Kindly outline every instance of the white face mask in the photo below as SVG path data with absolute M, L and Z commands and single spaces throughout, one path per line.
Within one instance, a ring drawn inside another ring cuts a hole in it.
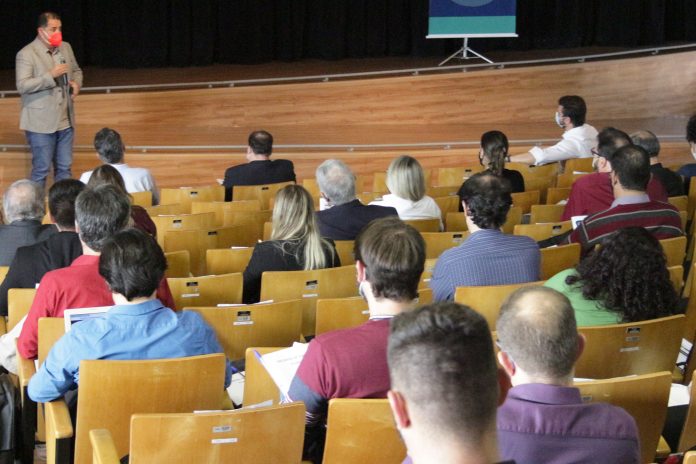
M 566 127 L 562 121 L 562 117 L 564 117 L 558 112 L 556 112 L 555 115 L 555 121 L 558 126 L 562 128 Z

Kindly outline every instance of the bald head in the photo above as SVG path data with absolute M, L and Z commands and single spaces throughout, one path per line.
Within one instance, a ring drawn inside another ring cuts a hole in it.
M 574 311 L 568 299 L 558 291 L 545 287 L 530 286 L 522 288 L 513 293 L 503 304 L 496 326 L 501 349 L 508 353 L 517 366 L 532 377 L 551 379 L 564 379 L 572 374 L 574 364 L 579 354 L 578 335 Z
M 3 205 L 6 222 L 9 224 L 15 221 L 26 220 L 42 220 L 45 214 L 44 197 L 43 188 L 39 184 L 26 179 L 22 179 L 14 182 L 6 191 L 3 200 Z
M 651 158 L 658 157 L 660 150 L 660 145 L 659 141 L 657 137 L 653 132 L 646 130 L 643 130 L 634 132 L 630 135 L 632 143 L 637 146 L 642 147 L 648 154 Z

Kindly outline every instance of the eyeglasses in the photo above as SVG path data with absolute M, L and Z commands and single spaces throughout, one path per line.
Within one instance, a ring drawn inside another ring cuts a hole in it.
M 594 156 L 599 156 L 599 155 L 598 151 L 596 147 L 592 147 L 594 148 L 591 148 L 591 154 Z

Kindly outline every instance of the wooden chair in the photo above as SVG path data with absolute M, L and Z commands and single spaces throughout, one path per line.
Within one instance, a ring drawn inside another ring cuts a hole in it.
M 471 176 L 476 173 L 483 171 L 485 167 L 478 165 L 480 166 L 452 167 L 437 168 L 435 171 L 437 179 L 437 186 L 453 186 L 460 187 L 463 182 Z
M 676 207 L 678 211 L 688 211 L 688 196 L 686 195 L 680 195 L 682 196 L 677 196 L 669 197 L 668 199 L 669 203 Z
M 670 276 L 670 280 L 674 286 L 675 290 L 678 294 L 681 294 L 684 283 L 684 271 L 683 266 L 670 266 L 667 268 Z
M 90 430 L 108 428 L 113 438 L 117 456 L 123 456 L 129 452 L 129 430 L 131 415 L 137 413 L 187 413 L 196 410 L 215 410 L 221 407 L 221 388 L 224 384 L 225 366 L 225 356 L 222 353 L 184 358 L 128 361 L 97 360 L 80 361 L 80 389 L 77 412 L 77 429 L 74 435 L 67 407 L 62 399 L 45 404 L 47 436 L 47 463 L 69 462 L 70 440 L 75 435 L 75 463 L 90 463 L 93 453 L 88 434 Z
M 553 205 L 557 204 L 561 201 L 568 199 L 570 195 L 571 189 L 570 187 L 552 187 L 547 190 L 546 204 Z
M 572 172 L 567 172 L 558 175 L 556 179 L 556 187 L 563 188 L 570 188 L 577 179 L 583 176 L 588 175 L 587 173 L 575 174 Z
M 291 346 L 293 342 L 300 341 L 301 337 L 302 313 L 303 306 L 301 300 L 291 300 L 282 302 L 228 307 L 187 307 L 186 309 L 199 313 L 204 320 L 214 329 L 218 340 L 222 346 L 228 359 L 235 360 L 242 359 L 247 348 L 251 346 Z
M 233 273 L 213 276 L 207 276 L 183 278 L 168 278 L 167 281 L 177 309 L 181 309 L 186 307 L 203 306 L 215 306 L 219 304 L 237 304 L 242 302 L 242 297 L 243 281 L 241 273 Z
M 181 204 L 187 214 L 191 212 L 191 203 L 198 201 L 224 201 L 224 188 L 220 185 L 213 185 L 211 186 L 191 187 L 169 188 L 162 188 L 160 191 L 160 204 L 166 205 L 169 204 Z
M 0 282 L 1 284 L 4 280 L 9 270 L 9 266 L 0 266 Z
M 689 397 L 690 399 L 686 417 L 682 429 L 678 445 L 677 452 L 684 452 L 696 445 L 696 382 L 693 382 L 694 378 L 688 377 L 692 380 L 689 385 Z
M 316 302 L 318 298 L 334 298 L 354 296 L 358 295 L 354 266 L 349 265 L 340 267 L 305 271 L 280 271 L 264 272 L 262 276 L 260 300 L 286 301 L 293 299 L 304 299 L 302 334 L 306 336 L 313 334 L 316 324 Z
M 507 216 L 506 221 L 502 227 L 503 232 L 509 234 L 513 233 L 515 225 L 522 223 L 523 215 L 523 209 L 519 206 L 515 206 L 513 205 L 510 209 Z
M 189 209 L 185 205 L 177 204 L 161 204 L 154 206 L 144 207 L 150 217 L 162 215 L 166 216 L 169 215 L 180 215 L 189 213 Z
M 336 240 L 334 242 L 336 249 L 338 255 L 342 266 L 351 265 L 355 263 L 354 248 L 354 240 Z
M 198 201 L 191 204 L 191 214 L 211 212 L 215 214 L 215 221 L 217 226 L 220 227 L 224 225 L 225 211 L 261 211 L 260 200 L 236 200 L 231 202 L 217 201 Z
M 693 218 L 696 207 L 696 177 L 691 177 L 689 184 L 688 196 L 687 209 L 687 215 L 689 218 Z
M 29 311 L 36 293 L 36 289 L 15 289 L 8 289 L 8 317 L 7 330 L 9 331 L 13 329 Z
M 385 194 L 390 192 L 386 184 L 386 171 L 382 171 L 373 173 L 372 192 L 376 193 Z
M 429 283 L 431 279 L 437 259 L 435 257 L 431 259 L 425 259 L 424 270 L 419 283 L 419 292 L 423 289 L 428 289 L 430 285 Z
M 364 462 L 369 463 L 401 463 L 407 454 L 403 441 L 396 428 L 387 399 L 332 399 L 329 403 L 327 421 L 327 432 L 323 460 L 323 464 L 336 464 Z
M 457 193 L 460 186 L 432 186 L 427 188 L 426 189 L 426 195 L 427 195 L 435 199 L 445 197 L 453 197 L 457 199 L 457 203 L 459 201 Z
M 164 248 L 164 237 L 166 232 L 172 230 L 191 230 L 215 227 L 215 217 L 214 213 L 202 213 L 198 214 L 187 214 L 164 216 L 150 216 L 157 228 L 157 240 L 160 246 Z
M 456 196 L 439 196 L 433 198 L 437 204 L 440 209 L 441 213 L 442 221 L 445 222 L 447 213 L 454 213 L 458 212 L 460 203 L 459 197 L 455 195 Z
M 242 273 L 246 268 L 253 252 L 254 247 L 245 247 L 241 248 L 234 248 L 206 249 L 206 271 L 208 274 L 217 275 L 231 273 Z
M 426 259 L 432 259 L 437 258 L 446 250 L 460 245 L 468 236 L 470 232 L 423 232 L 421 233 L 426 245 Z
M 685 453 L 684 457 L 683 464 L 696 464 L 696 451 L 692 451 Z
M 153 205 L 153 196 L 151 191 L 146 191 L 142 192 L 130 192 L 129 194 L 131 198 L 131 204 L 136 205 L 143 207 L 149 207 Z
M 164 275 L 168 278 L 175 278 L 188 277 L 191 275 L 190 270 L 190 256 L 188 250 L 182 250 L 178 251 L 168 252 L 164 254 L 167 261 L 167 269 Z
M 225 210 L 224 223 L 225 227 L 231 226 L 244 225 L 250 226 L 249 234 L 247 242 L 248 246 L 252 246 L 257 242 L 262 239 L 264 224 L 271 221 L 272 214 L 272 210 L 252 211 L 233 211 Z
M 263 236 L 262 241 L 267 241 L 271 239 L 272 229 L 272 222 L 266 222 L 264 223 L 263 232 Z
M 687 237 L 684 236 L 659 240 L 667 261 L 667 266 L 682 266 L 686 255 Z
M 494 330 L 501 305 L 509 295 L 518 289 L 527 286 L 538 285 L 542 285 L 544 281 L 531 282 L 505 285 L 483 286 L 464 286 L 456 288 L 455 293 L 454 301 L 468 306 L 475 310 L 484 316 L 488 323 L 491 330 Z
M 526 214 L 530 212 L 531 206 L 540 203 L 540 193 L 538 190 L 530 191 L 532 190 L 518 193 L 511 193 L 513 205 L 521 208 L 522 214 Z
M 221 412 L 158 414 L 136 414 L 132 416 L 130 427 L 130 462 L 181 464 L 201 463 L 218 464 L 237 462 L 299 463 L 302 457 L 305 422 L 305 408 L 303 403 L 296 402 L 271 407 Z M 90 439 L 94 453 L 94 464 L 119 464 L 118 454 L 109 430 L 105 429 L 90 430 Z
M 584 402 L 606 402 L 624 409 L 634 418 L 638 427 L 641 450 L 641 463 L 653 463 L 667 412 L 667 407 L 670 390 L 671 374 L 667 371 L 642 375 L 578 383 L 574 386 L 579 388 Z
M 563 270 L 575 267 L 580 262 L 581 246 L 577 243 L 573 243 L 566 245 L 540 249 L 541 256 L 540 277 L 543 280 L 547 280 Z
M 561 222 L 563 212 L 566 206 L 554 204 L 550 205 L 546 204 L 531 206 L 529 224 L 548 223 L 554 223 Z
M 266 405 L 275 405 L 280 403 L 280 391 L 266 369 L 258 360 L 256 353 L 262 356 L 269 353 L 285 348 L 283 347 L 248 347 L 245 353 L 245 378 L 243 399 L 243 403 L 245 407 L 262 404 Z
M 270 199 L 276 196 L 277 191 L 288 185 L 294 184 L 294 182 L 282 182 L 270 184 L 245 186 L 234 186 L 233 191 L 233 198 L 235 201 L 240 200 L 259 200 L 261 207 L 262 210 L 270 209 L 269 208 Z
M 531 191 L 538 190 L 540 194 L 539 201 L 541 204 L 545 203 L 548 189 L 553 185 L 554 181 L 554 177 L 528 177 L 524 179 L 525 185 L 525 191 Z
M 565 233 L 571 230 L 571 221 L 562 221 L 564 222 L 552 223 L 530 224 L 521 224 L 515 225 L 513 231 L 514 235 L 524 235 L 532 238 L 536 241 L 540 241 L 558 235 Z
M 590 173 L 594 172 L 593 163 L 593 158 L 591 155 L 590 157 L 578 158 L 572 158 L 565 161 L 564 171 L 572 173 L 578 172 L 579 173 Z
M 440 228 L 440 218 L 434 218 L 432 219 L 424 219 L 406 220 L 402 221 L 410 225 L 420 232 L 439 232 Z
M 382 196 L 380 193 L 374 192 L 364 192 L 356 194 L 356 198 L 363 204 L 366 205 Z
M 585 350 L 576 364 L 575 371 L 576 377 L 598 379 L 644 374 L 662 371 L 673 371 L 684 329 L 685 315 L 677 315 L 647 321 L 591 327 L 580 327 L 579 331 L 586 337 Z
M 353 327 L 360 325 L 369 319 L 369 311 L 367 303 L 363 298 L 358 296 L 345 298 L 321 299 L 317 300 L 316 311 L 316 322 L 315 335 L 319 335 L 323 333 L 335 330 Z
M 534 177 L 543 178 L 554 177 L 558 173 L 559 165 L 558 163 L 551 163 L 539 166 L 533 165 L 529 165 L 525 163 L 510 162 L 505 164 L 505 168 L 507 169 L 519 171 L 523 176 L 526 184 L 528 178 Z

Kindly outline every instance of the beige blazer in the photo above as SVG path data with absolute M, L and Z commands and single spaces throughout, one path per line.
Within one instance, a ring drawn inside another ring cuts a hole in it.
M 16 56 L 16 85 L 21 97 L 22 108 L 20 118 L 20 129 L 40 133 L 52 133 L 57 131 L 61 116 L 59 110 L 61 101 L 64 96 L 63 90 L 55 79 L 50 74 L 51 69 L 55 66 L 46 46 L 38 38 L 20 50 Z M 69 43 L 63 42 L 59 49 L 69 67 L 68 79 L 73 80 L 82 88 L 83 75 Z M 72 99 L 68 97 L 68 110 L 71 126 L 75 128 L 75 123 Z

